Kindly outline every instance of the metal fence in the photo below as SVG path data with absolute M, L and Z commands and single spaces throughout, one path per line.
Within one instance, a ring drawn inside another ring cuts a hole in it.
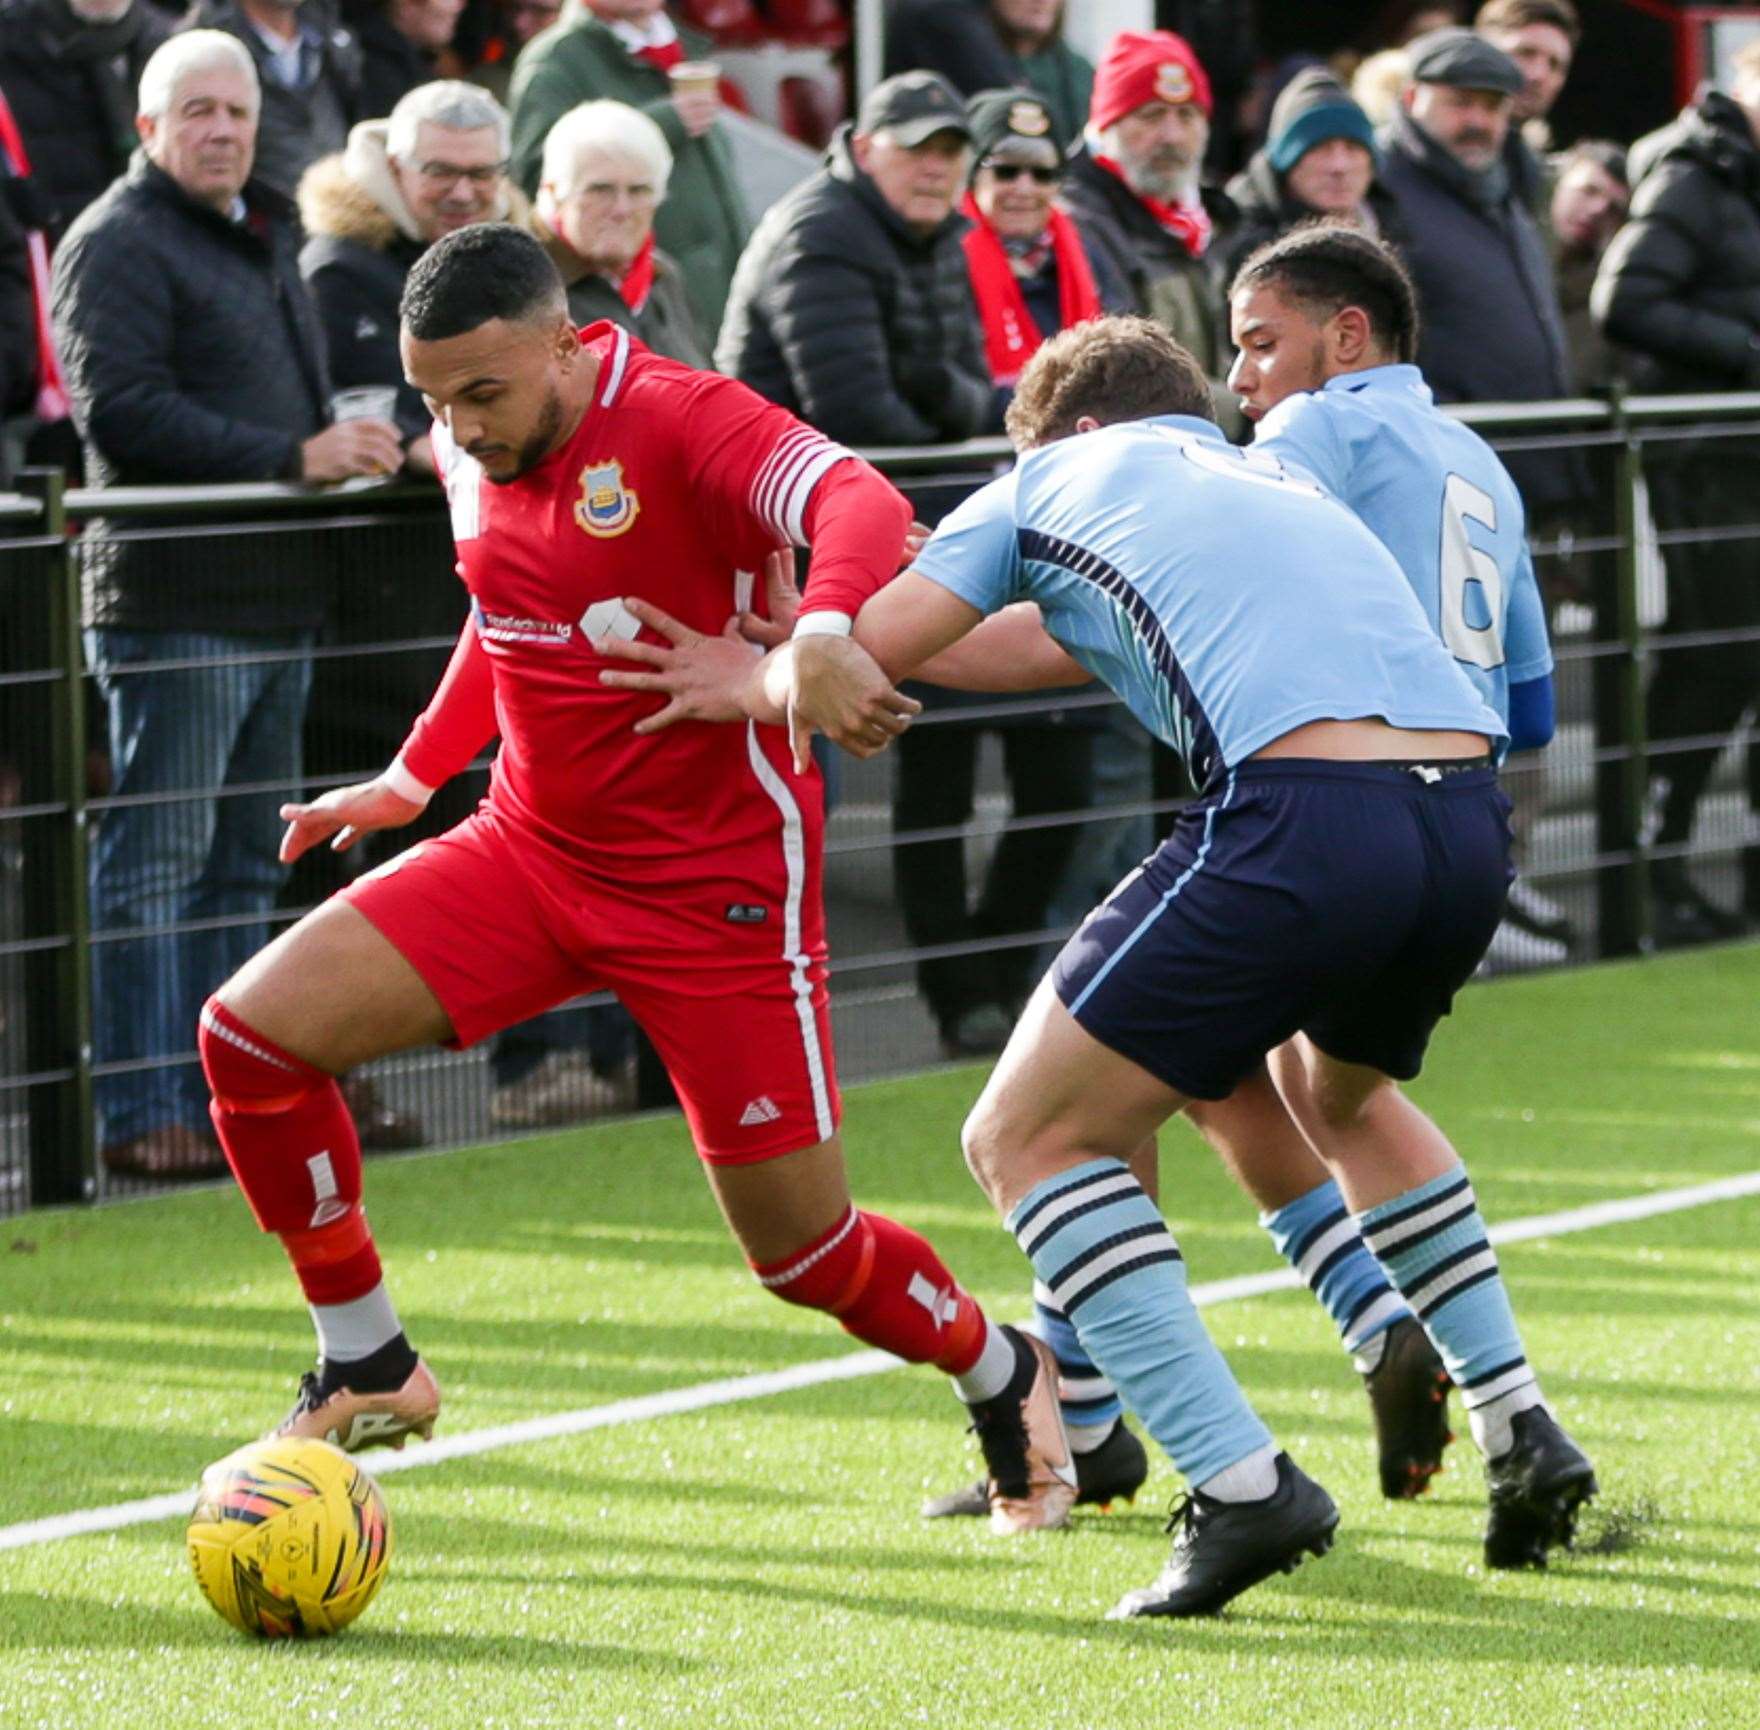
M 203 1123 L 192 1006 L 246 956 L 355 870 L 407 843 L 409 831 L 357 862 L 305 862 L 287 880 L 258 844 L 264 805 L 366 777 L 382 766 L 438 678 L 463 614 L 444 511 L 426 487 L 319 492 L 274 485 L 76 492 L 40 472 L 0 499 L 0 1213 L 153 1187 L 107 1168 L 100 1148 L 169 1112 Z M 1580 464 L 1585 502 L 1530 525 L 1553 622 L 1561 726 L 1545 754 L 1510 769 L 1525 880 L 1569 923 L 1563 938 L 1510 930 L 1494 965 L 1515 968 L 1637 952 L 1653 941 L 1652 875 L 1685 870 L 1714 904 L 1760 912 L 1760 744 L 1752 712 L 1760 687 L 1760 393 L 1742 396 L 1479 406 L 1457 411 L 1518 465 L 1536 455 Z M 840 1070 L 847 1080 L 925 1066 L 959 1040 L 962 1008 L 1017 998 L 1076 919 L 1168 823 L 1186 794 L 1175 769 L 1106 695 L 1088 691 L 1024 700 L 936 701 L 903 746 L 870 763 L 830 762 L 826 878 Z M 81 569 L 120 550 L 177 576 L 272 561 L 309 581 L 321 630 L 216 643 L 166 630 L 81 642 Z M 373 1067 L 382 1102 L 440 1146 L 496 1134 L 507 1073 L 539 1053 L 602 1041 L 608 1022 L 589 1002 L 477 1052 L 407 1054 Z M 874 455 L 932 520 L 1009 460 L 999 440 Z M 433 831 L 468 811 L 485 782 L 480 763 L 423 820 Z M 201 718 L 167 748 L 150 719 L 167 708 Z M 646 1054 L 634 1060 L 642 1103 L 664 1097 L 664 1078 Z M 105 539 L 95 551 L 86 526 L 102 514 Z

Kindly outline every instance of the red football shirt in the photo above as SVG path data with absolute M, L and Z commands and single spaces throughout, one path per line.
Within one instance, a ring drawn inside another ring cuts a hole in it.
M 778 818 L 770 770 L 792 788 L 815 829 L 821 797 L 816 775 L 795 776 L 782 729 L 685 722 L 646 738 L 632 728 L 664 700 L 600 683 L 602 668 L 633 665 L 597 656 L 586 639 L 639 634 L 620 597 L 638 594 L 702 633 L 717 634 L 736 610 L 764 605 L 755 577 L 771 550 L 804 542 L 825 477 L 851 463 L 872 485 L 856 488 L 866 543 L 853 559 L 847 534 L 825 577 L 848 612 L 896 570 L 910 507 L 880 476 L 840 447 L 735 381 L 665 360 L 607 323 L 581 333 L 601 363 L 592 403 L 569 441 L 515 483 L 493 485 L 437 424 L 432 443 L 448 495 L 460 574 L 472 598 L 471 620 L 447 681 L 399 759 L 419 781 L 436 786 L 500 734 L 490 802 L 512 827 L 587 870 L 685 881 L 716 868 L 703 855 L 775 836 Z M 816 565 L 805 604 L 822 586 Z

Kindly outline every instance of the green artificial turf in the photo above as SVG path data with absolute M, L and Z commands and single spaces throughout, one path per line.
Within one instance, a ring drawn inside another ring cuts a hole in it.
M 391 1580 L 359 1625 L 331 1643 L 261 1646 L 227 1630 L 196 1594 L 174 1519 L 0 1554 L 0 1725 L 7 1730 L 311 1725 L 879 1730 L 1132 1730 L 1139 1726 L 1739 1728 L 1760 1715 L 1760 1198 L 1506 1247 L 1502 1256 L 1532 1355 L 1563 1418 L 1595 1456 L 1604 1489 L 1579 1550 L 1544 1575 L 1486 1576 L 1479 1559 L 1483 1483 L 1467 1441 L 1424 1503 L 1384 1504 L 1376 1493 L 1365 1401 L 1320 1309 L 1298 1290 L 1210 1308 L 1208 1322 L 1281 1442 L 1334 1491 L 1345 1517 L 1332 1555 L 1248 1593 L 1219 1620 L 1175 1625 L 1108 1623 L 1104 1611 L 1165 1559 L 1160 1511 L 1179 1486 L 1163 1462 L 1134 1508 L 1079 1516 L 1073 1532 L 1006 1542 L 970 1522 L 921 1522 L 918 1500 L 974 1475 L 959 1408 L 933 1371 L 901 1371 L 499 1451 L 386 1478 L 398 1541 Z M 750 1281 L 699 1179 L 679 1122 L 659 1120 L 369 1167 L 369 1202 L 403 1317 L 445 1385 L 447 1434 L 836 1355 L 855 1347 L 821 1317 L 777 1304 Z M 218 1191 L 0 1221 L 0 1525 L 171 1490 L 281 1413 L 310 1354 L 310 1334 L 277 1246 L 256 1233 L 238 1196 Z M 1760 949 L 1752 946 L 1474 988 L 1442 1031 L 1417 1096 L 1456 1137 L 1493 1223 L 1760 1169 Z M 983 1072 L 967 1069 L 855 1090 L 846 1126 L 858 1199 L 927 1231 L 963 1280 L 1004 1317 L 1027 1308 L 1025 1266 L 962 1170 L 956 1130 Z M 1277 1266 L 1251 1212 L 1195 1137 L 1176 1125 L 1163 1138 L 1163 1203 L 1198 1282 Z

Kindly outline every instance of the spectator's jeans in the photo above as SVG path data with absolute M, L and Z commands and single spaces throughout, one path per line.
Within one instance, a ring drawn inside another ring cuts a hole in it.
M 111 1147 L 172 1124 L 207 1127 L 206 1091 L 194 1053 L 197 1020 L 203 999 L 269 939 L 269 912 L 285 874 L 277 859 L 280 802 L 299 793 L 301 729 L 311 674 L 312 631 L 238 634 L 101 628 L 86 632 L 86 656 L 107 705 L 115 805 L 102 810 L 90 855 L 97 1062 L 142 1064 L 97 1082 L 99 1146 Z

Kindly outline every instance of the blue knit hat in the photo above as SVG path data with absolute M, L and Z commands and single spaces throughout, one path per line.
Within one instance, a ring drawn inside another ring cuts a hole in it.
M 1278 175 L 1286 174 L 1308 151 L 1329 140 L 1342 137 L 1375 152 L 1374 130 L 1364 110 L 1331 73 L 1322 67 L 1311 67 L 1296 75 L 1279 95 L 1272 111 L 1265 147 L 1270 164 Z

